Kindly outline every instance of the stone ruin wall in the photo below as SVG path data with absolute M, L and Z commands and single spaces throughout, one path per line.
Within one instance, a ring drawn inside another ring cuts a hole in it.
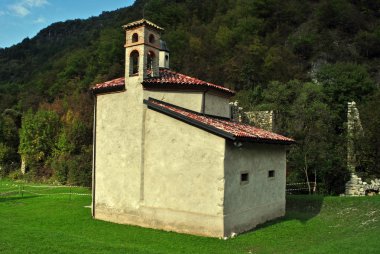
M 358 135 L 363 135 L 363 131 L 361 123 L 358 109 L 355 102 L 348 102 L 347 109 L 347 169 L 348 169 L 350 173 L 355 173 L 355 170 L 357 166 L 355 147 L 355 140 Z
M 274 112 L 272 111 L 253 111 L 249 112 L 245 112 L 245 117 L 248 124 L 256 126 L 265 130 L 272 131 L 274 130 Z
M 350 196 L 358 196 L 371 195 L 375 193 L 379 193 L 380 187 L 380 179 L 375 179 L 370 181 L 372 182 L 369 183 L 365 182 L 359 177 L 354 173 L 351 174 L 351 179 L 346 184 L 345 195 Z
M 242 107 L 239 107 L 238 102 L 236 101 L 230 103 L 231 109 L 232 120 L 234 121 L 252 125 L 265 130 L 272 131 L 274 130 L 275 117 L 273 116 L 275 115 L 273 111 L 256 111 L 244 112 Z
M 359 111 L 357 107 L 355 101 L 351 102 L 348 102 L 347 109 L 347 168 L 351 175 L 350 180 L 346 183 L 345 190 L 345 195 L 350 196 L 363 196 L 369 194 L 379 193 L 380 187 L 380 179 L 376 179 L 370 180 L 370 183 L 364 182 L 356 173 L 356 168 L 358 163 L 356 158 L 355 143 L 355 139 L 360 135 L 364 135 L 363 130 L 360 119 Z

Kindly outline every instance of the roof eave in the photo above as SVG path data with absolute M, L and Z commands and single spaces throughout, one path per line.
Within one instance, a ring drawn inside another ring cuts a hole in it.
M 122 26 L 124 29 L 129 29 L 135 27 L 142 26 L 146 25 L 159 31 L 163 31 L 165 30 L 161 27 L 157 25 L 152 22 L 145 19 L 141 19 L 143 20 L 140 20 L 133 22 L 130 23 Z
M 263 138 L 245 137 L 236 137 L 236 141 L 246 142 L 255 143 L 271 144 L 284 145 L 291 145 L 295 143 L 295 141 L 287 140 L 268 139 Z
M 124 85 L 120 86 L 105 87 L 101 88 L 92 88 L 91 90 L 94 95 L 102 94 L 107 93 L 117 92 L 121 92 L 126 90 Z

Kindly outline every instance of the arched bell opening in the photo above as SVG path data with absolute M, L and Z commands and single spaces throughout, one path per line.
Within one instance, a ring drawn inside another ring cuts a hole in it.
M 130 57 L 130 75 L 137 75 L 139 72 L 139 52 L 136 50 L 135 50 L 131 52 Z
M 138 42 L 138 34 L 136 33 L 135 32 L 132 36 L 132 43 L 134 43 Z
M 154 76 L 153 70 L 154 70 L 155 63 L 156 59 L 156 57 L 154 53 L 155 52 L 149 51 L 147 54 L 147 75 L 150 77 Z

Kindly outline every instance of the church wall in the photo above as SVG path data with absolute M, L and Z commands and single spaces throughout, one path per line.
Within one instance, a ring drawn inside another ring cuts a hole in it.
M 144 148 L 143 187 L 143 198 L 141 202 L 141 210 L 146 223 L 153 227 L 180 232 L 219 237 L 223 235 L 223 227 L 224 163 L 224 156 L 225 140 L 219 137 L 163 114 L 152 110 L 146 110 L 146 119 Z
M 158 91 L 144 90 L 144 99 L 148 99 L 150 97 L 156 99 L 182 107 L 191 110 L 198 112 L 201 112 L 202 108 L 202 99 L 203 93 L 201 92 L 196 92 L 180 91 L 182 92 L 174 91 Z
M 95 218 L 99 217 L 97 211 L 100 209 L 112 211 L 120 211 L 136 205 L 139 200 L 139 186 L 140 178 L 139 169 L 134 166 L 139 163 L 133 156 L 138 155 L 138 150 L 130 146 L 133 141 L 131 135 L 126 135 L 128 128 L 133 128 L 139 126 L 134 126 L 133 122 L 136 117 L 128 113 L 131 104 L 127 98 L 127 92 L 121 92 L 102 95 L 97 95 L 96 120 L 96 130 L 95 171 Z
M 231 114 L 230 111 L 229 98 L 227 98 L 211 94 L 210 95 L 210 91 L 205 94 L 205 101 L 204 99 L 205 107 L 205 114 L 215 115 L 230 118 Z
M 285 215 L 285 198 L 286 176 L 286 146 L 262 144 L 243 143 L 241 147 L 235 147 L 231 141 L 226 141 L 225 176 L 226 181 L 224 211 L 225 219 L 224 224 L 226 237 L 230 235 L 234 232 L 238 233 L 246 231 L 269 220 Z M 248 174 L 248 181 L 241 181 L 241 174 Z M 274 170 L 274 177 L 268 176 L 270 170 Z

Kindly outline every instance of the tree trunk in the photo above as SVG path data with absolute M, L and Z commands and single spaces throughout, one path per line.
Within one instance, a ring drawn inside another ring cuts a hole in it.
M 25 156 L 22 155 L 21 158 L 21 173 L 24 174 L 26 173 L 26 160 Z
M 309 193 L 310 195 L 311 193 L 311 188 L 308 174 L 308 170 L 307 157 L 305 153 L 304 158 L 304 170 L 305 174 L 308 187 Z

